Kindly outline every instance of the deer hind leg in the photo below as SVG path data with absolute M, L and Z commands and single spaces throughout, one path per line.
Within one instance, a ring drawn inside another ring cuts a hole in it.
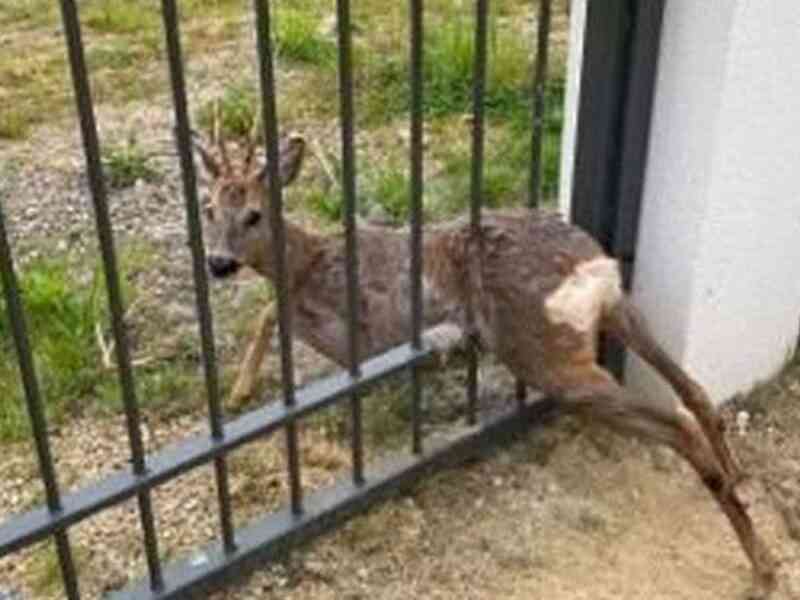
M 665 378 L 687 408 L 696 418 L 710 442 L 724 470 L 732 478 L 733 486 L 744 478 L 742 471 L 725 439 L 725 422 L 702 387 L 696 382 L 676 363 L 672 359 L 651 335 L 643 316 L 631 303 L 628 299 L 624 298 L 608 313 L 602 323 L 603 329 L 630 347 L 661 375 Z
M 732 475 L 724 469 L 703 428 L 691 413 L 668 406 L 648 402 L 622 387 L 602 368 L 594 366 L 578 372 L 565 373 L 568 387 L 560 390 L 558 395 L 568 410 L 602 422 L 616 430 L 668 445 L 689 462 L 729 520 L 753 568 L 754 581 L 758 597 L 766 597 L 775 587 L 774 563 L 766 547 L 755 531 L 745 506 L 738 497 L 735 485 L 731 484 Z
M 229 400 L 229 408 L 236 409 L 241 408 L 253 395 L 258 383 L 262 365 L 269 346 L 276 318 L 274 304 L 270 303 L 262 311 L 259 317 L 257 329 L 249 345 L 243 361 L 240 366 L 236 382 Z

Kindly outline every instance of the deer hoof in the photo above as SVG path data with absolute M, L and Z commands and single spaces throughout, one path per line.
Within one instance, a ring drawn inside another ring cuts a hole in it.
M 757 575 L 750 591 L 747 596 L 747 600 L 766 600 L 771 597 L 777 586 L 777 581 L 774 571 L 764 575 L 764 573 Z
M 753 573 L 753 584 L 750 592 L 748 596 L 748 600 L 764 600 L 770 597 L 775 590 L 777 586 L 776 564 L 766 549 L 762 548 L 760 551 L 760 565 L 756 566 Z

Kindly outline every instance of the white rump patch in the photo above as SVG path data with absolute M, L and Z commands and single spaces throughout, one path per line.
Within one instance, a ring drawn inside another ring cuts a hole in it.
M 603 311 L 611 308 L 618 303 L 622 296 L 621 280 L 616 261 L 607 257 L 599 257 L 578 265 L 573 273 L 565 279 L 557 289 L 545 299 L 545 308 L 548 319 L 554 324 L 566 324 L 580 332 L 588 332 L 600 317 Z

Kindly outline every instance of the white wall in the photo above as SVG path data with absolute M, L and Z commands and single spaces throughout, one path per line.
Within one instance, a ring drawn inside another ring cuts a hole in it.
M 580 79 L 583 51 L 583 35 L 585 27 L 587 0 L 571 0 L 570 11 L 570 29 L 568 39 L 569 58 L 568 56 L 565 102 L 567 107 L 562 131 L 561 150 L 561 163 L 559 189 L 560 209 L 564 215 L 569 215 L 572 193 L 572 175 L 574 163 L 577 120 L 577 110 L 579 102 Z
M 763 3 L 756 0 L 670 0 L 666 6 L 633 290 L 634 300 L 645 312 L 657 337 L 709 390 L 718 403 L 776 373 L 795 346 L 800 322 L 800 145 L 800 33 L 800 3 L 778 0 Z M 656 384 L 649 373 L 634 359 L 627 367 L 629 385 L 652 392 Z

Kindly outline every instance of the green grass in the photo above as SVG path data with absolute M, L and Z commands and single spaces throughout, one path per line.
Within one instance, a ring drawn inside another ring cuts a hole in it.
M 324 37 L 319 33 L 320 21 L 313 12 L 291 8 L 279 10 L 275 18 L 275 41 L 279 57 L 299 63 L 324 67 L 332 67 L 336 65 L 337 50 L 336 46 L 331 40 Z
M 82 265 L 85 261 L 67 254 L 34 260 L 19 271 L 19 277 L 24 311 L 43 401 L 50 423 L 60 423 L 65 417 L 83 414 L 88 411 L 120 408 L 116 372 L 103 369 L 94 329 L 98 322 L 109 338 L 105 285 L 99 265 L 89 273 Z M 13 441 L 29 436 L 29 429 L 11 329 L 4 300 L 0 300 L 0 440 Z M 188 373 L 194 373 L 196 368 L 179 357 L 170 362 L 159 363 L 145 372 L 140 380 L 143 390 L 160 394 L 152 401 L 169 402 L 181 391 L 190 389 Z M 137 289 L 131 283 L 139 272 L 149 268 L 155 258 L 152 249 L 147 244 L 130 244 L 120 254 L 120 270 L 122 274 L 123 294 L 129 305 L 137 296 Z
M 49 25 L 55 22 L 58 14 L 58 7 L 57 3 L 50 0 L 14 0 L 3 2 L 0 6 L 0 27 L 10 26 L 21 27 L 25 29 L 40 27 Z
M 450 114 L 471 112 L 472 87 L 475 50 L 471 20 L 457 16 L 450 20 L 439 24 L 427 32 L 424 49 L 425 113 L 432 118 Z M 501 39 L 494 25 L 488 50 L 487 81 L 485 100 L 487 114 L 491 117 L 514 118 L 515 114 L 526 110 L 530 93 L 528 47 L 518 36 L 504 35 Z M 368 123 L 381 122 L 406 113 L 410 107 L 409 62 L 405 53 L 362 56 L 364 75 L 361 93 Z
M 94 338 L 94 325 L 97 319 L 102 318 L 99 280 L 96 276 L 88 285 L 76 286 L 73 272 L 66 261 L 59 259 L 41 259 L 29 265 L 21 274 L 20 283 L 28 328 L 35 353 L 41 391 L 46 401 L 49 414 L 57 417 L 70 410 L 78 412 L 77 399 L 92 392 L 100 374 L 98 369 L 99 357 Z M 27 423 L 22 409 L 23 397 L 14 375 L 15 365 L 11 333 L 4 302 L 0 302 L 0 352 L 2 356 L 3 372 L 0 378 L 0 393 L 3 398 L 0 408 L 0 438 L 14 438 L 27 432 Z
M 148 6 L 144 3 L 131 2 L 127 0 L 96 0 L 89 2 L 82 12 L 83 22 L 90 28 L 100 33 L 113 34 L 130 34 L 139 33 L 157 28 L 160 22 L 158 12 L 154 9 L 155 5 Z
M 521 111 L 512 122 L 498 126 L 495 141 L 486 144 L 483 178 L 483 199 L 485 206 L 492 208 L 522 204 L 527 196 L 530 173 L 531 150 L 530 113 Z M 467 150 L 460 150 L 445 157 L 443 169 L 437 177 L 432 179 L 427 186 L 429 217 L 442 218 L 465 211 L 469 204 L 471 179 L 471 153 Z M 544 133 L 542 144 L 541 188 L 543 201 L 554 201 L 558 189 L 560 165 L 560 144 L 562 120 L 563 85 L 555 83 L 548 87 Z
M 258 95 L 254 83 L 246 80 L 240 80 L 227 85 L 219 97 L 208 101 L 201 105 L 195 116 L 196 125 L 204 132 L 213 132 L 215 124 L 215 119 L 219 119 L 219 130 L 227 138 L 233 137 L 246 138 L 250 134 L 254 121 L 257 117 L 258 103 Z
M 48 541 L 37 546 L 32 557 L 28 582 L 36 598 L 49 597 L 57 597 L 58 593 L 63 593 L 62 575 L 57 550 L 54 542 Z M 87 566 L 91 558 L 91 552 L 85 547 L 72 541 L 71 546 L 75 568 L 78 573 Z
M 6 109 L 0 116 L 0 139 L 15 140 L 25 139 L 28 135 L 32 125 L 37 120 L 33 112 L 22 108 L 24 109 Z
M 150 182 L 159 180 L 160 174 L 153 164 L 151 158 L 137 142 L 135 137 L 131 137 L 126 143 L 108 146 L 104 149 L 102 158 L 107 180 L 111 188 L 116 189 L 131 187 L 139 180 Z
M 408 220 L 409 210 L 409 183 L 408 174 L 404 168 L 388 166 L 382 169 L 371 171 L 367 174 L 360 206 L 362 214 L 375 220 L 384 221 L 400 225 Z

